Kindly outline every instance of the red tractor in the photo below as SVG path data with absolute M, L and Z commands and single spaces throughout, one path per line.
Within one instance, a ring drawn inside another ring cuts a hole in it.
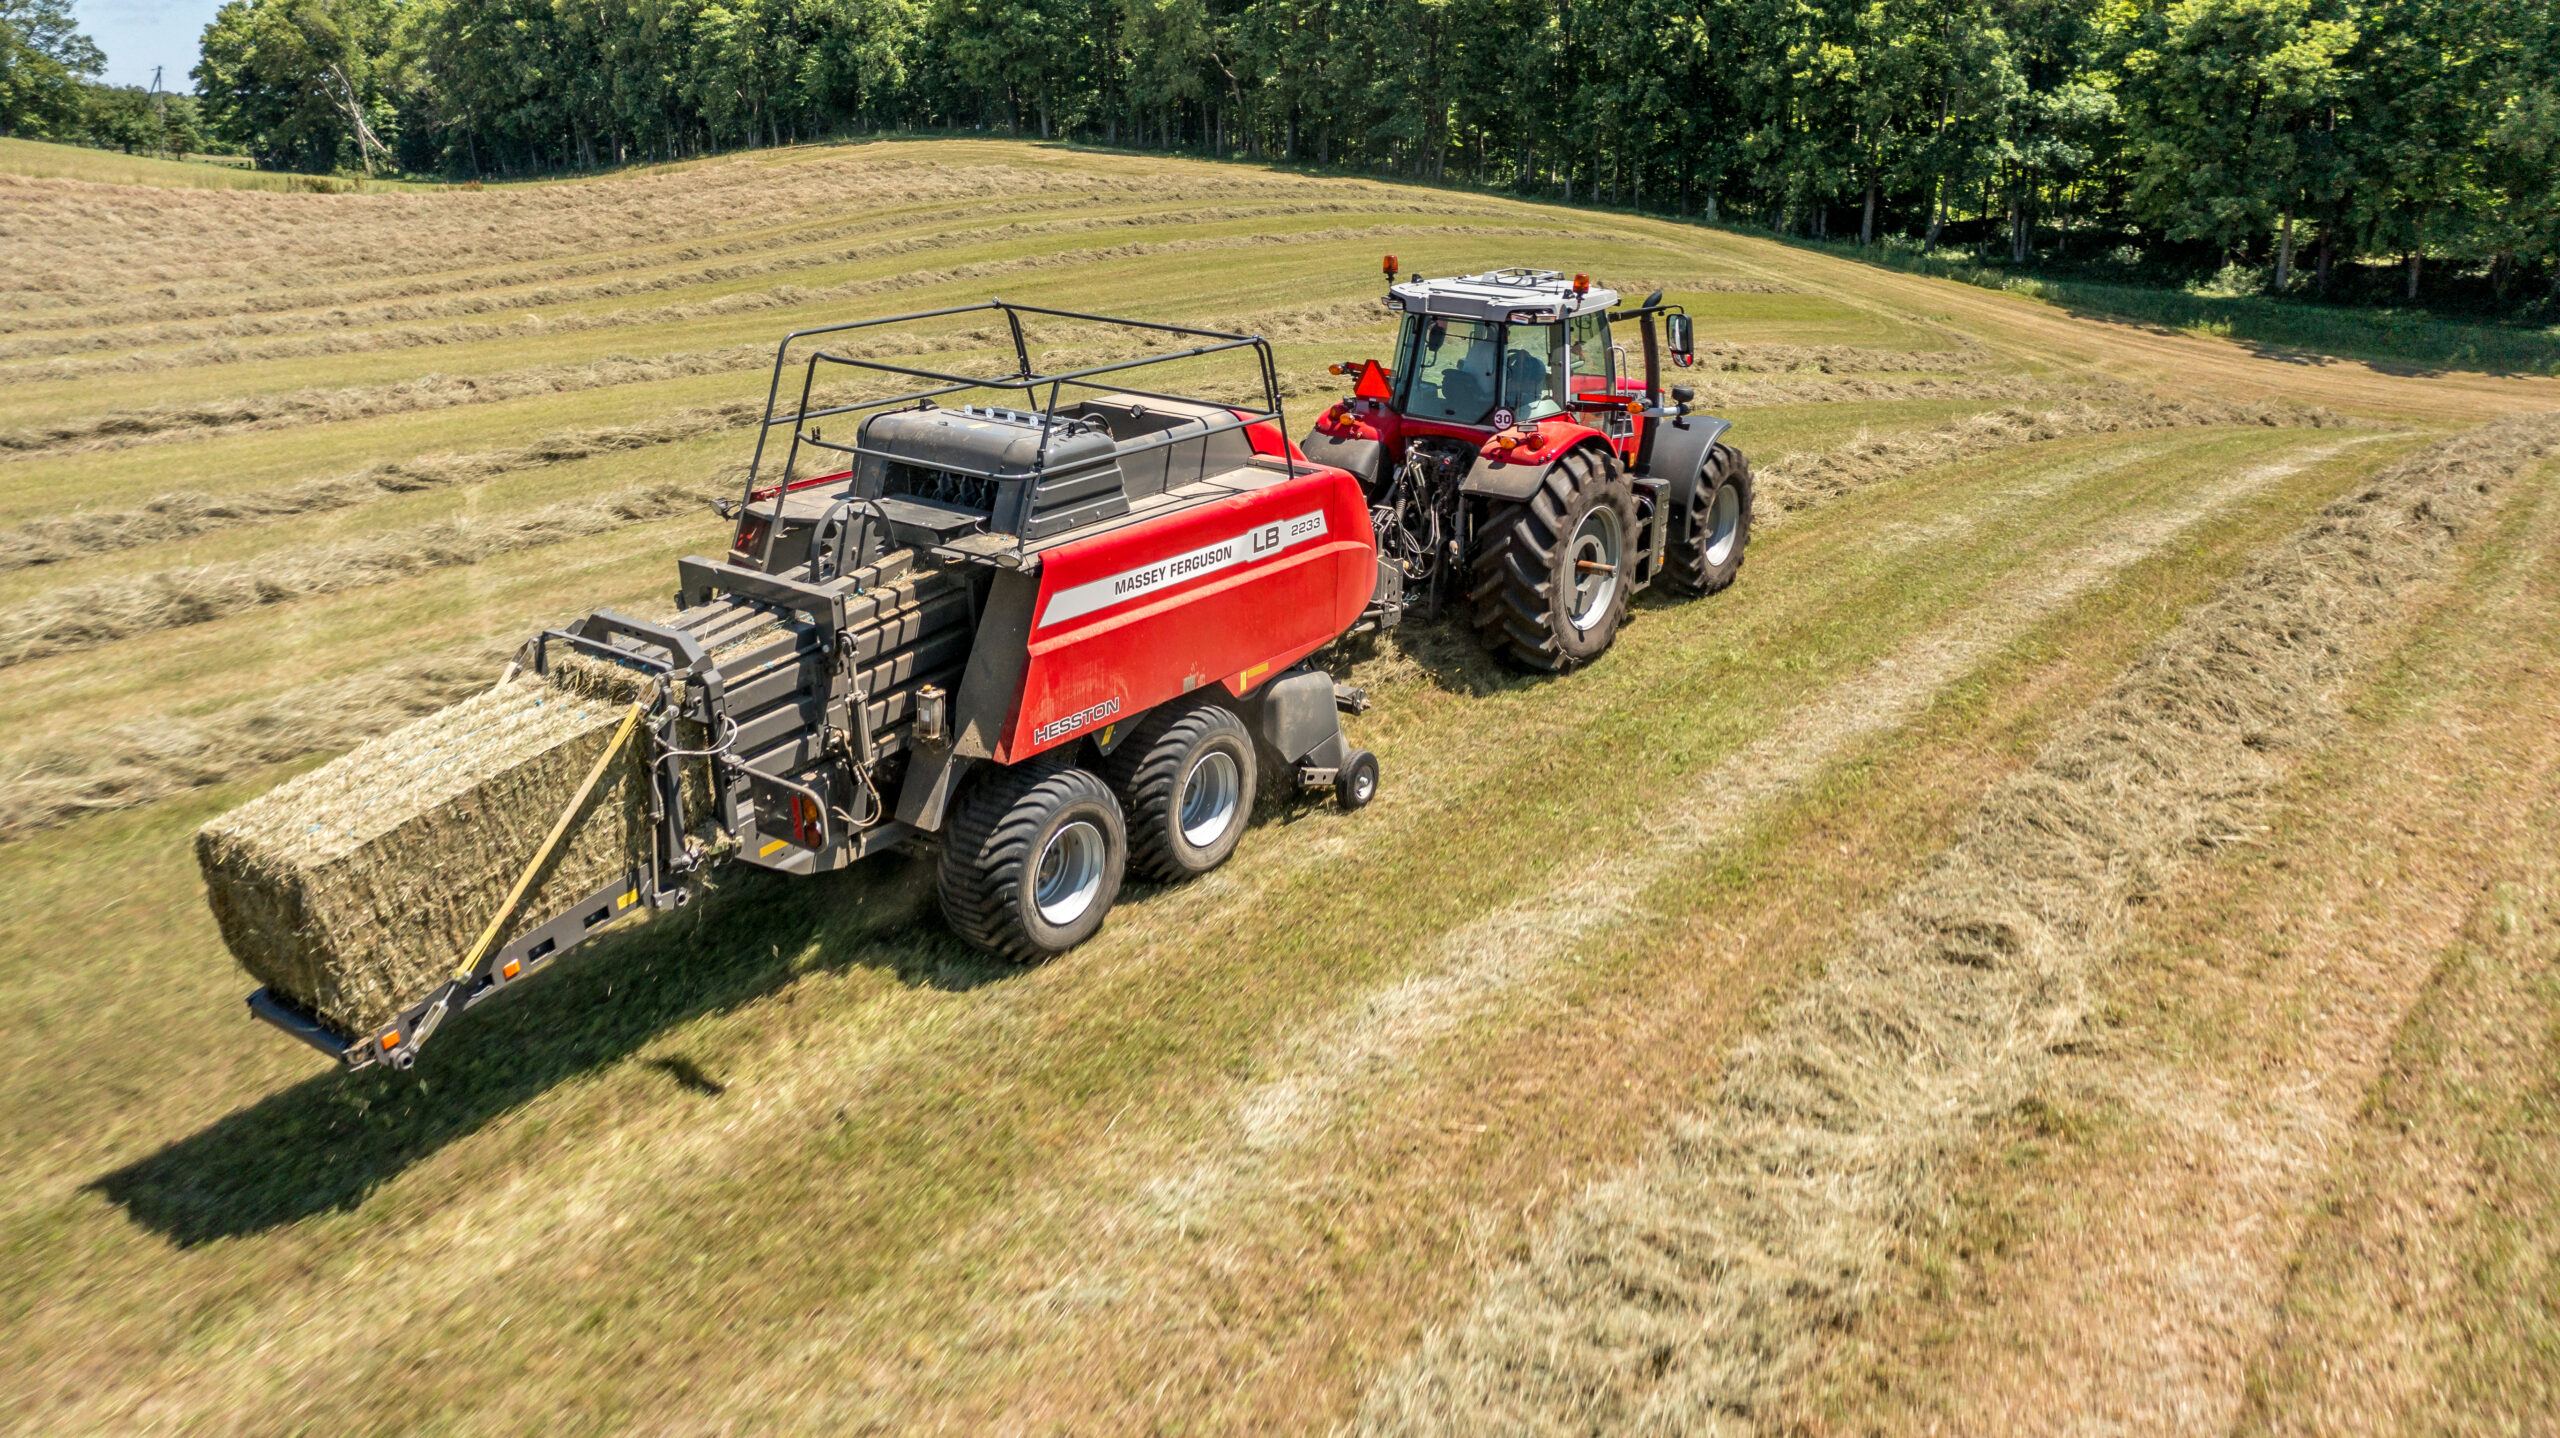
M 1441 281 L 1396 282 L 1397 260 L 1387 256 L 1388 307 L 1403 316 L 1391 370 L 1372 360 L 1332 367 L 1358 377 L 1353 395 L 1324 412 L 1302 446 L 1307 458 L 1353 472 L 1368 498 L 1382 556 L 1399 567 L 1405 584 L 1379 620 L 1391 624 L 1409 604 L 1435 615 L 1455 583 L 1483 640 L 1497 657 L 1526 671 L 1561 672 L 1597 658 L 1613 642 L 1631 596 L 1663 578 L 1688 595 L 1712 594 L 1732 584 L 1742 563 L 1751 521 L 1753 482 L 1748 460 L 1723 440 L 1728 422 L 1690 412 L 1692 389 L 1662 384 L 1662 352 L 1683 369 L 1695 361 L 1692 318 L 1656 292 L 1639 306 L 1613 311 L 1619 296 L 1579 275 L 1517 268 Z M 1641 337 L 1642 371 L 1633 375 L 1611 325 L 1633 320 Z

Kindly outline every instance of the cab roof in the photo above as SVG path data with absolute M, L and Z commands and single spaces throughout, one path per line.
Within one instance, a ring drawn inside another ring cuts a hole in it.
M 1512 268 L 1474 275 L 1434 280 L 1417 279 L 1391 285 L 1388 302 L 1391 309 L 1479 321 L 1542 323 L 1613 307 L 1619 298 L 1615 291 L 1594 286 L 1576 297 L 1569 279 L 1556 271 Z

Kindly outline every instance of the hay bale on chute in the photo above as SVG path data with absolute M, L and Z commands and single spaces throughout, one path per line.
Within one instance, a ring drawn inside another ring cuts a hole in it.
M 198 835 L 199 859 L 223 938 L 245 968 L 278 995 L 343 1035 L 361 1035 L 382 1026 L 448 976 L 491 920 L 629 711 L 635 686 L 581 673 L 569 685 L 526 675 L 385 735 L 207 824 Z M 637 733 L 622 749 L 493 945 L 492 951 L 650 859 L 653 844 L 645 745 Z

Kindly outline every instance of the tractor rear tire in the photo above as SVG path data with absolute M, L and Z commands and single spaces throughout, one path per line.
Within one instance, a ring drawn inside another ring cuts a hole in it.
M 938 880 L 941 907 L 952 929 L 975 946 L 1020 963 L 1038 962 L 1071 949 L 1098 930 L 1119 891 L 1128 856 L 1122 808 L 1101 777 L 1058 760 L 1035 761 L 980 771 L 954 807 L 940 857 Z
M 1631 592 L 1639 534 L 1632 483 L 1615 453 L 1590 445 L 1567 454 L 1549 469 L 1540 487 L 1526 502 L 1496 504 L 1483 521 L 1469 597 L 1476 627 L 1496 658 L 1524 671 L 1554 673 L 1572 669 L 1606 652 L 1623 620 Z M 1582 568 L 1608 562 L 1606 570 Z
M 1744 560 L 1753 515 L 1754 477 L 1746 456 L 1721 442 L 1711 447 L 1688 511 L 1672 516 L 1674 533 L 1667 547 L 1665 568 L 1672 585 L 1682 593 L 1701 597 L 1719 592 L 1734 583 Z
M 1145 877 L 1170 884 L 1213 870 L 1231 854 L 1248 825 L 1254 804 L 1259 763 L 1252 733 L 1234 711 L 1214 702 L 1166 705 L 1144 719 L 1105 762 L 1105 771 L 1122 803 L 1129 829 L 1129 867 Z

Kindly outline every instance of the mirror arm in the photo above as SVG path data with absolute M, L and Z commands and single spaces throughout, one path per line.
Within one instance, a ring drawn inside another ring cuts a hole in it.
M 1660 363 L 1656 324 L 1653 307 L 1648 307 L 1640 316 L 1639 323 L 1645 371 L 1645 392 L 1648 409 L 1661 409 L 1663 399 L 1660 372 Z

